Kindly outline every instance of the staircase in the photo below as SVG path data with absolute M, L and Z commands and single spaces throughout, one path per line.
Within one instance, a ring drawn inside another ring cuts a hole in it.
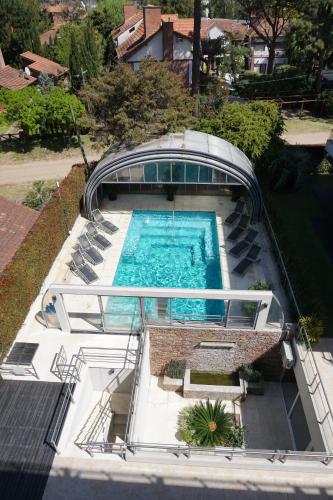
M 112 416 L 112 417 L 108 434 L 108 442 L 112 443 L 119 442 L 119 440 L 124 441 L 125 435 L 127 416 L 126 414 L 122 414 L 114 412 Z

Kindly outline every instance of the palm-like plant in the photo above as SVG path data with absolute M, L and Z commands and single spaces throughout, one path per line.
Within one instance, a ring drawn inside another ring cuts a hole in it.
M 194 442 L 201 446 L 213 447 L 221 445 L 228 445 L 229 438 L 232 433 L 233 425 L 231 416 L 225 412 L 225 405 L 222 405 L 221 401 L 216 401 L 213 405 L 208 399 L 205 403 L 201 401 L 195 405 L 187 415 L 187 426 L 191 433 L 193 442 Z

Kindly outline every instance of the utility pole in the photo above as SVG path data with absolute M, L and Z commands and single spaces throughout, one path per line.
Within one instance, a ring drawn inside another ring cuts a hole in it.
M 70 108 L 73 122 L 76 134 L 77 139 L 80 149 L 83 159 L 85 165 L 85 169 L 86 177 L 88 177 L 89 171 L 89 165 L 84 149 L 81 139 L 79 129 L 77 125 L 76 119 L 72 105 L 70 105 Z
M 199 98 L 200 84 L 200 55 L 201 41 L 200 37 L 201 23 L 201 0 L 194 0 L 194 23 L 193 46 L 193 54 L 192 77 L 192 95 Z

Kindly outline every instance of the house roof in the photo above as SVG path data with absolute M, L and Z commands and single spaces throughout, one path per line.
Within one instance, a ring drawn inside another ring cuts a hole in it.
M 112 30 L 112 35 L 114 39 L 115 39 L 123 33 L 128 29 L 135 25 L 138 22 L 143 19 L 143 13 L 140 11 L 135 14 L 126 20 L 123 24 Z
M 60 25 L 57 26 L 45 32 L 40 35 L 40 43 L 41 45 L 48 44 L 55 39 L 57 33 L 59 29 Z
M 255 24 L 259 30 L 261 32 L 266 36 L 272 36 L 272 28 L 270 24 L 265 20 L 258 20 Z M 281 30 L 281 33 L 285 33 L 284 32 L 288 26 L 288 23 L 286 19 L 280 18 L 278 21 L 278 29 Z M 251 38 L 252 37 L 259 37 L 259 36 L 251 26 L 250 31 Z
M 206 23 L 205 22 L 206 26 L 207 34 L 213 27 L 217 27 L 221 32 L 225 32 L 244 37 L 249 32 L 249 27 L 244 20 L 239 20 L 219 18 L 214 18 L 212 19 L 208 19 Z
M 28 65 L 29 69 L 33 70 L 38 73 L 46 73 L 52 76 L 58 77 L 69 71 L 69 69 L 55 62 L 43 57 L 28 51 L 20 54 L 21 59 L 28 61 Z
M 0 69 L 0 87 L 12 90 L 19 90 L 24 88 L 32 84 L 36 81 L 36 78 L 31 76 L 26 75 L 22 75 L 22 73 L 17 69 L 7 65 Z
M 17 204 L 2 197 L 0 197 L 0 273 L 2 272 L 12 259 L 35 222 L 39 216 L 39 212 L 38 212 L 23 205 Z

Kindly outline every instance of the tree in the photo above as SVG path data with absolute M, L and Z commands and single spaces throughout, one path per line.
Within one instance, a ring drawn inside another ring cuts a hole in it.
M 238 1 L 234 0 L 209 0 L 209 18 L 216 18 L 235 19 L 239 18 L 240 14 L 240 7 Z
M 199 94 L 200 90 L 200 54 L 201 38 L 200 34 L 201 28 L 201 0 L 194 0 L 194 23 L 193 46 L 193 53 L 192 76 L 192 94 L 195 95 Z
M 296 3 L 294 0 L 239 0 L 239 3 L 243 11 L 244 15 L 248 18 L 250 25 L 257 35 L 264 41 L 268 48 L 269 55 L 267 69 L 267 73 L 271 74 L 274 69 L 275 49 L 276 51 L 277 40 L 284 32 L 293 14 Z
M 24 200 L 23 204 L 31 208 L 36 210 L 41 211 L 42 209 L 47 203 L 52 195 L 53 189 L 47 185 L 45 181 L 38 181 L 34 182 L 32 188 L 28 192 Z
M 107 12 L 108 16 L 113 27 L 116 27 L 120 25 L 124 22 L 123 9 L 124 4 L 129 3 L 128 0 L 99 0 L 96 7 L 93 12 L 98 13 Z
M 156 5 L 161 7 L 163 13 L 176 13 L 182 18 L 192 18 L 194 13 L 194 5 L 193 0 L 145 0 L 140 4 L 145 5 Z
M 93 26 L 103 38 L 104 42 L 103 64 L 107 69 L 111 69 L 114 65 L 116 60 L 116 55 L 115 46 L 112 35 L 112 31 L 116 26 L 108 10 L 104 7 L 103 9 L 99 8 L 92 11 L 90 18 Z
M 230 75 L 232 81 L 234 82 L 244 70 L 245 66 L 245 58 L 248 54 L 249 50 L 245 47 L 233 42 L 232 38 L 233 37 L 229 36 L 229 42 L 224 45 L 222 53 L 223 57 L 221 67 L 221 71 L 224 76 L 227 74 Z
M 292 20 L 288 36 L 288 42 L 291 61 L 304 68 L 307 68 L 308 73 L 314 71 L 316 76 L 316 91 L 320 94 L 322 83 L 322 71 L 331 58 L 333 53 L 333 0 L 307 0 L 297 14 Z
M 181 78 L 170 70 L 168 62 L 159 62 L 147 57 L 140 65 L 139 69 L 135 71 L 127 64 L 119 64 L 116 69 L 93 80 L 81 90 L 80 97 L 86 104 L 96 137 L 108 144 L 117 142 L 136 141 L 143 141 L 150 137 L 188 128 L 193 122 L 193 106 L 192 101 L 182 83 Z
M 47 19 L 40 9 L 40 4 L 39 0 L 0 0 L 0 43 L 6 63 L 9 64 L 19 64 L 19 54 L 25 51 L 39 52 L 40 46 L 39 35 L 47 28 L 48 24 Z

